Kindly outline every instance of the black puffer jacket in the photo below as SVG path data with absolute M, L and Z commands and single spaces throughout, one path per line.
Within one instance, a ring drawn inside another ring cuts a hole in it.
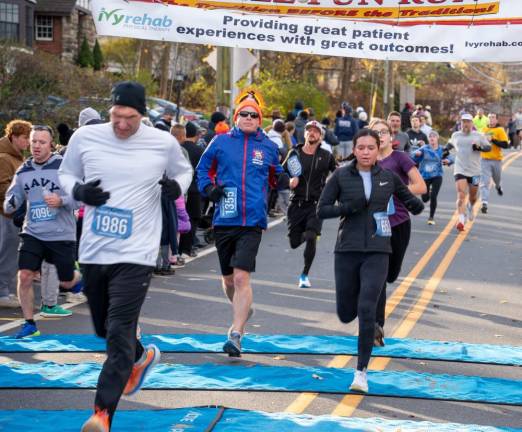
M 419 214 L 424 208 L 422 201 L 414 196 L 395 173 L 382 169 L 377 165 L 372 168 L 372 189 L 369 202 L 365 198 L 363 181 L 356 167 L 356 160 L 349 164 L 336 170 L 326 184 L 318 204 L 318 216 L 323 219 L 341 217 L 335 252 L 370 252 L 391 253 L 390 237 L 378 236 L 376 232 L 376 222 L 373 215 L 379 212 L 386 212 L 390 198 L 394 193 L 403 202 L 408 210 L 414 214 Z

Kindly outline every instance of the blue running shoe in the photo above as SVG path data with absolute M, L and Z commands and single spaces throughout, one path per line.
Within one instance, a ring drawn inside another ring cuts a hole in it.
M 21 329 L 15 334 L 15 338 L 20 339 L 20 338 L 36 336 L 40 336 L 40 332 L 35 325 L 25 322 L 21 327 Z
M 232 331 L 229 335 L 227 342 L 223 345 L 223 351 L 229 355 L 229 357 L 241 357 L 241 334 L 236 331 Z
M 301 288 L 310 288 L 311 286 L 310 280 L 309 279 L 307 275 L 303 274 L 300 275 L 298 287 Z

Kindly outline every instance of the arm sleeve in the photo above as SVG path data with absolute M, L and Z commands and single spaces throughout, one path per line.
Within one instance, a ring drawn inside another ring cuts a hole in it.
M 67 147 L 68 147 L 63 160 L 58 171 L 58 175 L 60 183 L 65 193 L 66 194 L 72 197 L 72 191 L 76 183 L 82 183 L 84 177 L 83 164 L 81 160 L 80 145 L 81 136 L 76 132 L 71 138 Z
M 19 175 L 15 174 L 15 175 L 5 195 L 3 206 L 4 212 L 7 214 L 12 214 L 22 205 L 26 198 L 21 181 Z
M 338 171 L 336 171 L 330 178 L 327 182 L 322 192 L 318 203 L 317 210 L 317 214 L 319 218 L 323 219 L 341 217 L 341 210 L 340 206 L 336 204 L 337 200 L 339 196 L 340 190 L 338 178 Z
M 192 167 L 188 159 L 183 154 L 180 146 L 177 140 L 172 136 L 172 144 L 169 153 L 166 173 L 168 178 L 174 179 L 179 184 L 183 194 L 186 193 L 192 181 L 193 175 Z
M 492 143 L 496 145 L 501 148 L 507 149 L 509 146 L 509 142 L 508 144 L 509 139 L 504 129 L 500 128 L 498 131 L 496 138 L 492 140 Z
M 410 156 L 414 162 L 418 164 L 419 163 L 421 162 L 424 156 L 424 146 L 420 148 L 420 149 L 412 151 L 410 154 Z M 421 155 L 420 156 L 416 156 L 416 154 L 419 150 L 421 153 Z
M 201 194 L 206 195 L 205 189 L 208 185 L 213 184 L 212 176 L 210 171 L 214 168 L 217 163 L 216 160 L 217 145 L 218 139 L 213 139 L 204 152 L 201 157 L 196 169 L 197 177 L 197 182 L 198 188 Z

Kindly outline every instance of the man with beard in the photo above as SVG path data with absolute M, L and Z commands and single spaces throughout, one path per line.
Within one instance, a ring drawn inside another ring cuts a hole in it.
M 304 259 L 304 267 L 299 279 L 299 288 L 305 288 L 312 287 L 308 276 L 316 251 L 316 242 L 321 233 L 322 224 L 316 214 L 316 207 L 327 177 L 329 173 L 335 171 L 336 165 L 333 155 L 324 149 L 320 148 L 324 132 L 322 124 L 316 121 L 309 121 L 305 127 L 305 143 L 290 151 L 283 165 L 291 177 L 290 184 L 291 194 L 287 217 L 288 221 L 288 235 L 292 250 L 297 248 L 305 242 Z

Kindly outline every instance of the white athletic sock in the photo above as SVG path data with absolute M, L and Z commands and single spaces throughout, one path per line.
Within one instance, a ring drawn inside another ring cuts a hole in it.
M 466 215 L 464 214 L 459 214 L 459 222 L 463 224 L 467 223 L 466 222 Z

